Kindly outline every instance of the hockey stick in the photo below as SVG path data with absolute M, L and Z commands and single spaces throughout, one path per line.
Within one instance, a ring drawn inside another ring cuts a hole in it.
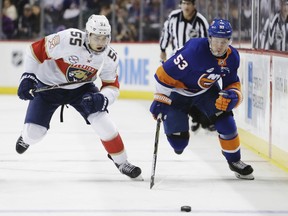
M 158 151 L 159 136 L 161 121 L 162 116 L 160 113 L 157 118 L 156 130 L 155 135 L 154 149 L 153 154 L 152 168 L 150 182 L 150 188 L 151 190 L 154 185 L 155 177 L 156 166 Z M 215 114 L 216 118 L 217 117 L 223 113 L 225 111 L 220 111 Z
M 94 82 L 90 80 L 90 81 L 85 80 L 83 81 L 75 81 L 64 83 L 54 85 L 50 86 L 46 86 L 39 88 L 31 90 L 30 89 L 30 94 L 35 92 L 38 93 L 36 92 L 40 92 L 56 89 L 58 89 L 62 87 L 71 85 L 76 84 L 85 83 L 89 83 Z
M 157 120 L 155 136 L 154 148 L 153 155 L 152 168 L 150 182 L 150 188 L 151 190 L 154 185 L 155 174 L 157 158 L 158 148 L 159 134 L 161 122 L 161 114 L 159 114 L 157 118 Z

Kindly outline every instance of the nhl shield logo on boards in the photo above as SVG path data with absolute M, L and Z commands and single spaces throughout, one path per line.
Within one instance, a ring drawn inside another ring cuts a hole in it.
M 12 54 L 12 64 L 17 67 L 22 65 L 23 63 L 23 52 L 21 51 L 13 51 Z

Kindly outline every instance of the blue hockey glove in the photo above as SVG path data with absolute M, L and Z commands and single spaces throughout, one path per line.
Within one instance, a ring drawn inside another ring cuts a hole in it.
M 242 94 L 239 90 L 235 89 L 227 89 L 229 90 L 224 90 L 219 92 L 219 96 L 217 100 L 216 101 L 215 105 L 218 110 L 226 111 L 230 111 L 238 106 L 242 101 Z
M 32 91 L 36 89 L 38 82 L 37 78 L 36 78 L 35 74 L 29 73 L 23 73 L 23 74 L 21 77 L 20 83 L 18 88 L 18 92 L 17 93 L 20 99 L 25 100 L 33 100 L 36 95 L 36 93 Z
M 81 105 L 85 113 L 88 115 L 92 113 L 107 111 L 108 102 L 109 102 L 107 97 L 100 93 L 85 93 L 82 98 Z
M 171 100 L 170 98 L 165 95 L 161 94 L 155 94 L 154 96 L 154 100 L 151 105 L 150 107 L 150 111 L 155 119 L 157 119 L 160 113 L 162 116 L 162 120 L 165 120 L 167 114 L 172 101 Z

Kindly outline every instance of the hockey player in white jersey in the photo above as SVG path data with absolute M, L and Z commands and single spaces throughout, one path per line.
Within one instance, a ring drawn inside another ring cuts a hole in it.
M 118 63 L 118 58 L 117 54 L 109 45 L 111 37 L 111 27 L 107 18 L 102 15 L 93 15 L 88 18 L 85 32 L 72 28 L 53 34 L 33 43 L 27 53 L 25 61 L 25 71 L 21 78 L 18 90 L 19 99 L 30 100 L 25 119 L 23 130 L 16 144 L 16 151 L 20 154 L 24 153 L 30 146 L 39 142 L 46 134 L 49 128 L 50 121 L 55 111 L 58 107 L 68 104 L 75 108 L 92 127 L 100 139 L 108 154 L 108 156 L 115 164 L 121 173 L 133 178 L 140 177 L 141 169 L 128 162 L 125 148 L 118 130 L 108 114 L 107 109 L 116 100 L 119 95 L 119 85 L 117 73 Z M 38 88 L 72 82 L 80 82 L 52 90 L 40 92 L 34 91 Z M 102 84 L 100 91 L 93 82 L 98 76 L 101 80 Z

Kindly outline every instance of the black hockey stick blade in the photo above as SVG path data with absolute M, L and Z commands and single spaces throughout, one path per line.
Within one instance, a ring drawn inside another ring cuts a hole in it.
M 150 182 L 150 188 L 151 190 L 154 185 L 155 177 L 156 164 L 157 160 L 158 149 L 159 135 L 159 134 L 161 122 L 161 115 L 159 115 L 157 119 L 156 129 L 155 136 L 154 148 L 153 155 L 152 168 Z

